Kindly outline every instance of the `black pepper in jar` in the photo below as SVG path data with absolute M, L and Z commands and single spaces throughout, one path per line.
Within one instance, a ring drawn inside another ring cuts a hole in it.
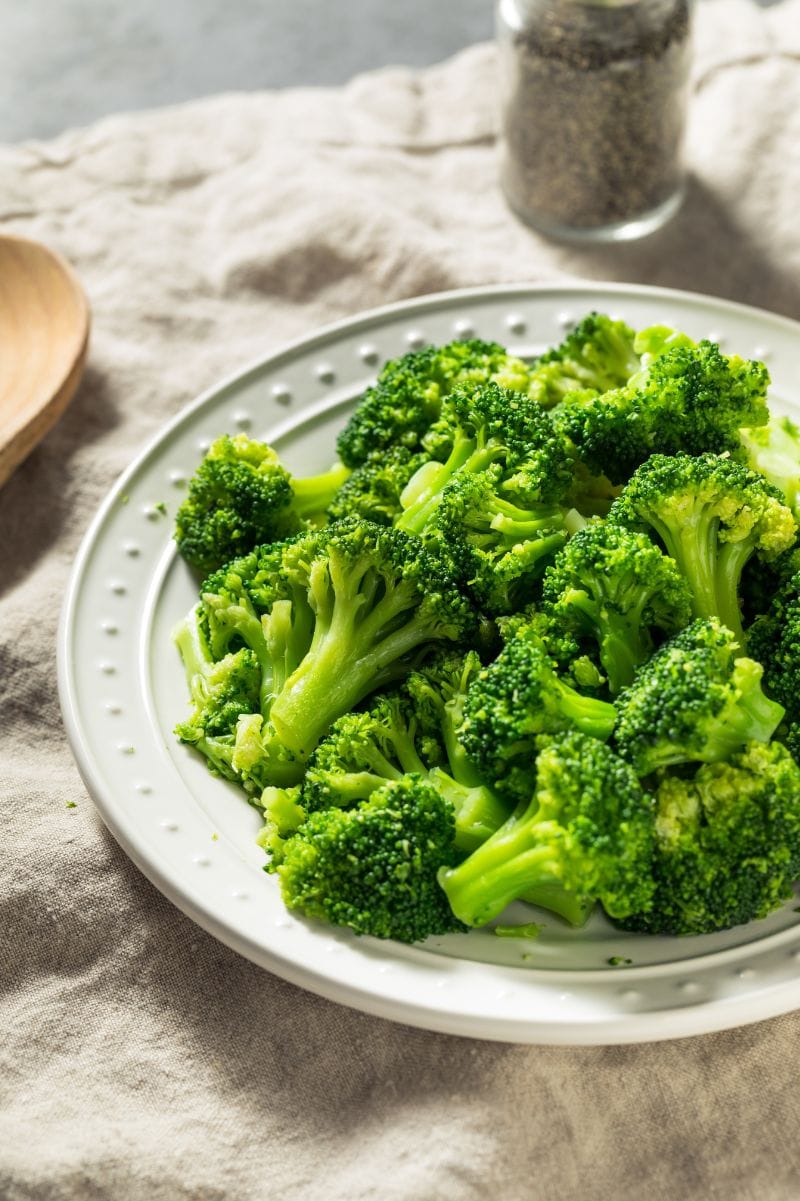
M 501 179 L 509 204 L 523 219 L 547 233 L 604 238 L 635 237 L 661 224 L 679 205 L 682 187 L 681 157 L 689 60 L 689 12 L 687 0 L 633 0 L 624 4 L 578 0 L 499 0 L 497 11 L 502 74 Z

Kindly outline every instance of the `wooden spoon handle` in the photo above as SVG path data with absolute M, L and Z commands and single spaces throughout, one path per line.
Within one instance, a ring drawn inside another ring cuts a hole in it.
M 81 377 L 87 353 L 90 323 L 89 304 L 73 270 L 60 255 L 39 243 L 18 237 L 0 237 L 0 486 L 54 424 L 73 397 Z

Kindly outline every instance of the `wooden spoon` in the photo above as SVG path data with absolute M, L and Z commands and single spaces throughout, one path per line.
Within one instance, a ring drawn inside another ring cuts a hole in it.
M 0 486 L 4 483 L 42 437 L 49 431 L 74 395 L 82 373 L 87 352 L 90 320 L 89 307 L 84 293 L 72 269 L 57 253 L 34 241 L 14 236 L 0 236 Z

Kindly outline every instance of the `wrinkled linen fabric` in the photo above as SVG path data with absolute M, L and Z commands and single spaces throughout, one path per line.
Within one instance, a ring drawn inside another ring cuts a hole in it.
M 115 117 L 53 140 L 0 148 L 0 230 L 41 238 L 69 256 L 87 289 L 95 320 L 84 384 L 64 417 L 0 493 L 0 781 L 4 821 L 0 934 L 0 1197 L 7 1201 L 171 1201 L 483 1199 L 488 1192 L 507 1201 L 795 1201 L 800 1191 L 799 1013 L 730 1032 L 659 1044 L 589 1049 L 508 1046 L 423 1032 L 369 1017 L 311 995 L 251 965 L 193 925 L 149 884 L 106 833 L 82 785 L 63 732 L 56 695 L 54 657 L 58 611 L 79 541 L 107 488 L 162 424 L 197 393 L 280 343 L 362 309 L 436 290 L 495 282 L 609 278 L 688 288 L 748 302 L 800 318 L 800 0 L 761 10 L 741 0 L 710 0 L 699 8 L 689 142 L 690 184 L 685 206 L 669 228 L 644 243 L 618 248 L 567 247 L 545 241 L 510 217 L 496 186 L 494 49 L 481 45 L 430 71 L 383 70 L 340 89 L 221 96 L 170 109 Z

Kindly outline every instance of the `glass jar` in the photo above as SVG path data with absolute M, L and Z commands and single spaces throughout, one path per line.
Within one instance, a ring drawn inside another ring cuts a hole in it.
M 501 74 L 501 183 L 510 207 L 526 222 L 551 236 L 603 240 L 621 240 L 641 236 L 657 228 L 679 208 L 684 186 L 682 151 L 690 54 L 688 0 L 498 0 L 496 12 Z

